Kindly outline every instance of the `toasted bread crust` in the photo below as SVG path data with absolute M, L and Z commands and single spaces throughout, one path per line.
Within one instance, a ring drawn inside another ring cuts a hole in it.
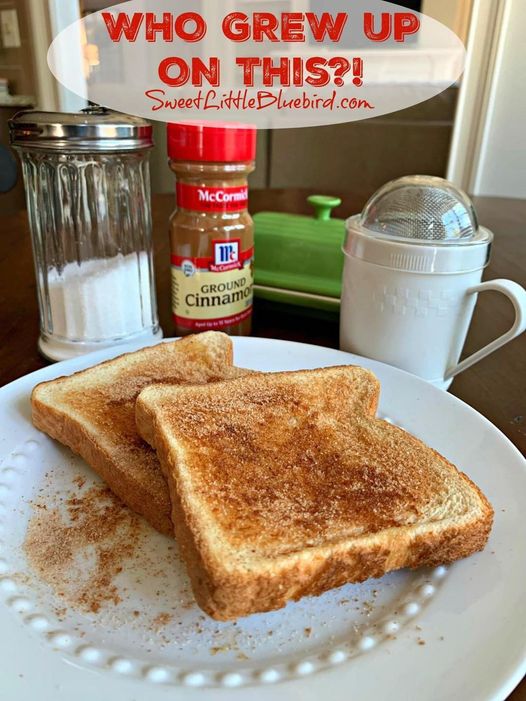
M 493 510 L 486 498 L 474 484 L 485 506 L 481 517 L 460 528 L 454 524 L 445 528 L 430 525 L 424 532 L 400 532 L 396 529 L 381 533 L 376 541 L 368 542 L 367 538 L 351 543 L 304 551 L 282 557 L 271 567 L 257 571 L 227 571 L 208 551 L 191 519 L 191 512 L 183 506 L 172 467 L 173 456 L 170 445 L 165 436 L 155 430 L 155 417 L 141 404 L 137 414 L 137 422 L 140 433 L 149 438 L 155 435 L 155 446 L 171 487 L 172 503 L 172 517 L 176 538 L 187 566 L 195 598 L 199 606 L 214 619 L 223 621 L 235 619 L 256 612 L 266 612 L 284 607 L 289 600 L 298 600 L 303 597 L 317 595 L 346 583 L 358 583 L 370 578 L 378 578 L 390 571 L 405 567 L 414 568 L 450 563 L 483 549 L 487 541 L 493 521 Z
M 33 423 L 38 428 L 79 454 L 107 483 L 114 493 L 127 505 L 146 519 L 154 528 L 168 535 L 173 535 L 170 497 L 167 485 L 154 452 L 136 433 L 134 417 L 134 394 L 152 382 L 163 382 L 172 371 L 180 382 L 208 382 L 238 376 L 242 371 L 232 367 L 233 351 L 230 339 L 225 334 L 213 333 L 199 335 L 125 354 L 78 373 L 39 384 L 34 388 L 31 398 Z M 142 364 L 141 376 L 137 378 L 134 363 Z M 120 400 L 119 392 L 126 394 L 128 388 L 130 397 Z M 111 440 L 104 442 L 101 438 L 108 435 Z M 110 380 L 104 377 L 105 372 L 110 373 Z M 118 446 L 127 449 L 119 452 Z M 83 392 L 84 381 L 87 389 Z
M 111 453 L 99 445 L 90 431 L 63 412 L 39 400 L 37 395 L 32 397 L 32 419 L 35 427 L 61 442 L 83 458 L 121 500 L 130 508 L 142 516 L 157 530 L 167 535 L 173 535 L 170 498 L 166 482 L 160 473 L 156 480 L 140 484 Z
M 381 577 L 388 572 L 405 567 L 415 568 L 449 563 L 468 556 L 484 548 L 491 528 L 492 517 L 488 514 L 485 519 L 460 530 L 454 527 L 443 530 L 438 534 L 431 532 L 416 537 L 412 540 L 398 539 L 391 544 L 366 545 L 362 548 L 341 549 L 326 553 L 317 552 L 307 559 L 293 556 L 276 571 L 262 571 L 254 574 L 241 572 L 225 575 L 224 570 L 210 571 L 203 578 L 203 568 L 190 530 L 179 527 L 177 534 L 178 543 L 185 544 L 183 548 L 196 601 L 203 610 L 216 620 L 231 620 L 257 612 L 264 612 L 282 608 L 291 600 L 298 600 L 305 596 L 318 595 L 347 583 L 358 583 L 368 579 Z M 181 512 L 174 506 L 173 518 L 179 519 Z
M 169 399 L 153 399 L 158 391 L 153 387 L 140 395 L 136 404 L 136 422 L 140 434 L 155 447 L 170 488 L 175 533 L 187 565 L 195 597 L 200 607 L 216 620 L 230 620 L 256 612 L 270 611 L 285 606 L 287 602 L 308 595 L 317 595 L 348 582 L 359 582 L 404 567 L 414 568 L 448 563 L 467 556 L 483 548 L 489 535 L 493 518 L 493 510 L 481 491 L 465 476 L 435 451 L 431 451 L 446 469 L 450 469 L 478 503 L 477 508 L 467 519 L 443 518 L 398 527 L 394 526 L 350 538 L 342 536 L 340 541 L 312 546 L 306 545 L 291 552 L 276 552 L 274 556 L 247 562 L 229 561 L 225 552 L 218 552 L 199 520 L 199 508 L 191 499 L 181 483 L 180 465 L 185 459 L 185 449 L 172 439 L 173 426 L 158 408 Z M 393 427 L 391 431 L 396 440 L 407 441 L 412 452 L 420 446 L 429 451 L 421 442 Z M 372 417 L 376 409 L 378 392 L 363 408 L 364 412 Z M 185 399 L 192 400 L 193 393 L 185 393 Z M 275 382 L 267 377 L 262 383 Z M 228 392 L 236 386 L 229 383 Z M 283 372 L 272 376 L 278 379 Z M 177 422 L 181 415 L 175 414 Z

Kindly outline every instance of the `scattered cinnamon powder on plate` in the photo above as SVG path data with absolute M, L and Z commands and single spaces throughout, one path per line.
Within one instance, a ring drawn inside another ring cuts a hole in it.
M 129 510 L 105 486 L 95 486 L 66 499 L 63 505 L 42 508 L 42 504 L 35 503 L 35 512 L 29 522 L 24 545 L 24 549 L 29 563 L 43 581 L 52 587 L 55 592 L 70 604 L 85 611 L 98 612 L 103 605 L 112 602 L 116 604 L 120 599 L 114 579 L 122 571 L 124 562 L 135 553 L 139 540 L 139 522 L 137 517 Z
M 162 628 L 170 623 L 173 618 L 173 615 L 166 612 L 162 612 L 155 617 L 152 622 L 152 630 L 158 631 Z
M 86 478 L 80 475 L 77 475 L 74 479 L 73 481 L 78 487 L 80 489 L 83 487 L 86 481 Z

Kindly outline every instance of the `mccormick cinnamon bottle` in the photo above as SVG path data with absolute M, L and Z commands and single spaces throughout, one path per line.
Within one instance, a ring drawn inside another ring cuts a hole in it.
M 176 334 L 181 335 L 208 330 L 220 330 L 233 335 L 249 335 L 251 328 L 253 285 L 253 222 L 247 210 L 248 200 L 247 176 L 254 168 L 256 141 L 256 127 L 241 124 L 194 122 L 168 124 L 167 136 L 169 163 L 177 178 L 176 188 L 177 208 L 170 218 L 172 281 L 172 310 Z

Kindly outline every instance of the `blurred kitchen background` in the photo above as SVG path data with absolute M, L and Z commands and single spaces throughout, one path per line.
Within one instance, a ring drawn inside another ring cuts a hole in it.
M 468 48 L 467 66 L 461 81 L 434 98 L 411 108 L 374 119 L 333 126 L 264 132 L 259 133 L 257 169 L 252 178 L 251 188 L 303 188 L 322 193 L 347 190 L 363 201 L 382 184 L 391 179 L 407 174 L 420 173 L 447 177 L 472 194 L 526 198 L 526 95 L 523 72 L 516 67 L 526 65 L 526 43 L 522 34 L 526 23 L 526 1 L 515 0 L 399 0 L 398 4 L 430 15 L 448 26 L 459 35 Z M 0 0 L 0 212 L 7 214 L 24 206 L 23 186 L 14 156 L 8 146 L 8 120 L 22 107 L 73 112 L 85 106 L 84 102 L 57 83 L 47 67 L 46 54 L 52 38 L 62 29 L 77 18 L 116 3 L 109 0 Z M 166 165 L 164 123 L 155 123 L 156 148 L 151 156 L 152 192 L 173 192 L 173 177 Z M 290 10 L 295 0 L 238 0 L 236 7 L 246 4 L 250 11 L 268 9 L 269 3 L 278 12 Z M 98 61 L 97 47 L 86 36 L 82 70 L 90 70 Z

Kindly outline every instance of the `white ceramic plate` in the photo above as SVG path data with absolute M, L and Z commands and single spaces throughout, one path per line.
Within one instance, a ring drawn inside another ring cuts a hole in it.
M 118 580 L 122 602 L 91 615 L 63 607 L 63 602 L 31 572 L 21 547 L 32 509 L 28 502 L 36 497 L 52 500 L 72 487 L 73 476 L 84 475 L 88 486 L 98 480 L 81 460 L 31 427 L 28 395 L 36 383 L 81 369 L 119 353 L 114 349 L 51 366 L 0 389 L 0 696 L 11 701 L 89 701 L 117 701 L 200 698 L 257 700 L 385 699 L 392 701 L 448 699 L 476 700 L 505 699 L 526 671 L 526 609 L 524 595 L 526 576 L 526 465 L 520 454 L 494 426 L 459 400 L 410 375 L 390 367 L 330 349 L 281 341 L 250 338 L 235 340 L 235 363 L 267 372 L 341 364 L 360 364 L 371 368 L 383 383 L 379 413 L 417 435 L 466 472 L 482 489 L 495 507 L 495 526 L 485 551 L 448 568 L 395 573 L 363 585 L 348 585 L 317 598 L 309 598 L 272 613 L 220 624 L 203 617 L 189 596 L 185 570 L 169 548 L 173 542 L 143 525 L 140 547 L 148 553 L 154 577 L 145 572 L 142 556 L 131 560 Z M 161 630 L 152 630 L 151 621 L 164 612 L 170 612 Z

